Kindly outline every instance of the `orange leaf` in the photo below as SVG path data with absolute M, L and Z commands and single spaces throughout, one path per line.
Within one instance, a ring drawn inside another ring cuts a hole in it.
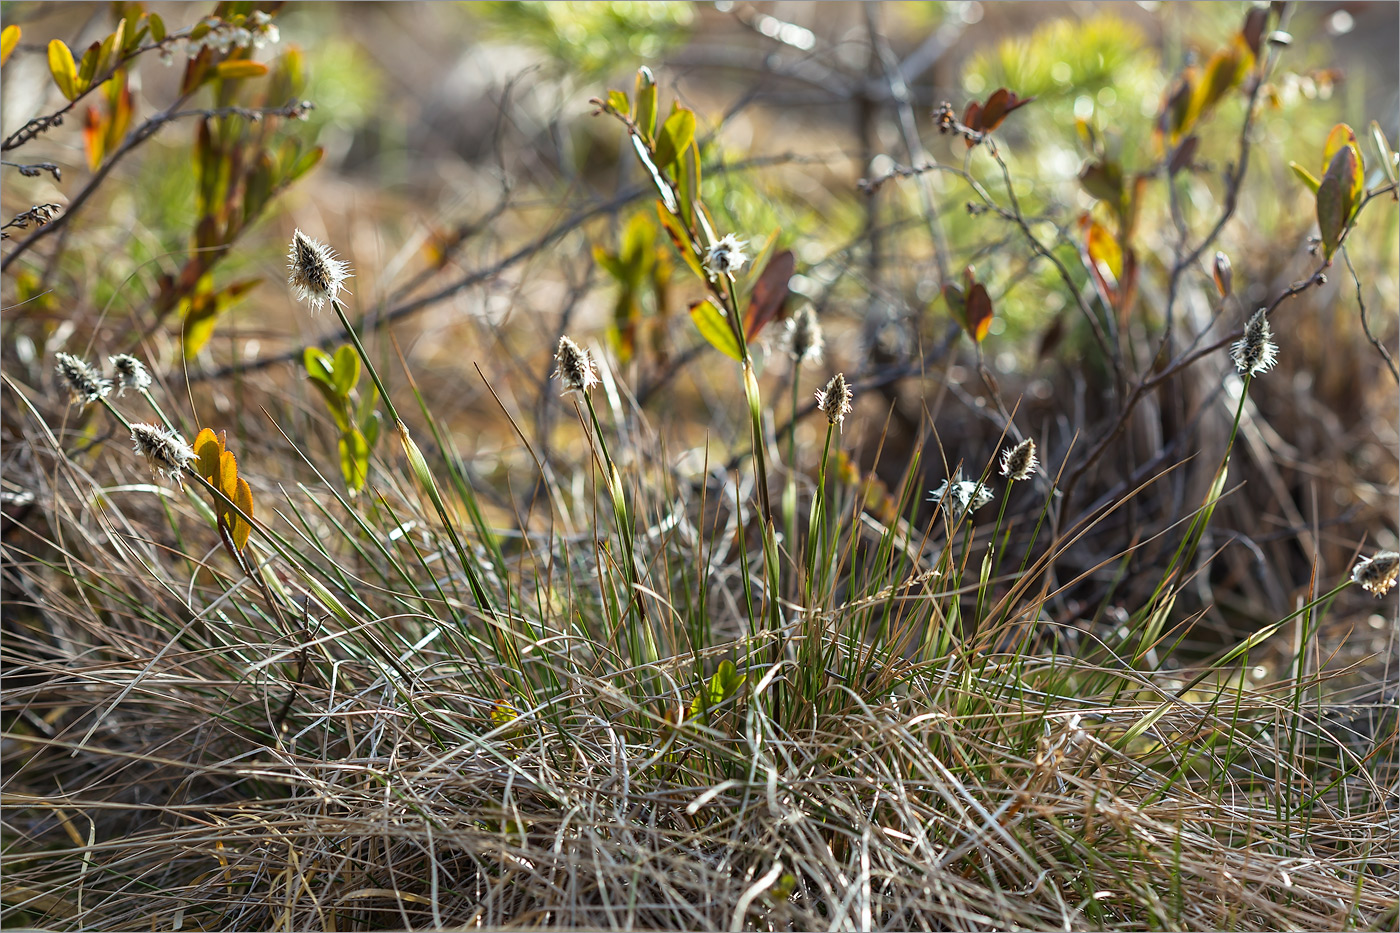
M 89 171 L 96 172 L 103 160 L 106 136 L 103 125 L 104 121 L 96 107 L 90 106 L 86 109 L 85 123 L 82 134 Z
M 251 531 L 251 527 L 248 522 L 236 513 L 231 513 L 229 525 L 232 539 L 236 550 L 242 551 L 247 544 Z M 250 519 L 254 515 L 253 502 L 249 485 L 243 478 L 237 477 L 235 493 L 231 498 Z
M 229 499 L 233 499 L 236 493 L 237 487 L 238 474 L 236 457 L 232 452 L 225 450 L 220 454 L 219 465 L 219 475 L 216 485 Z
M 212 484 L 216 484 L 219 468 L 220 456 L 224 448 L 224 442 L 222 436 L 216 434 L 210 429 L 206 427 L 199 432 L 192 446 L 197 458 L 197 468 L 199 475 L 207 480 Z
M 250 60 L 233 60 L 220 63 L 214 67 L 214 76 L 221 79 L 237 79 L 262 76 L 268 73 L 268 65 Z

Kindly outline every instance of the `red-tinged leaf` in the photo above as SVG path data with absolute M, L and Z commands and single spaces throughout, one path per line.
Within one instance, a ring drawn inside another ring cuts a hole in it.
M 1125 190 L 1122 201 L 1122 207 L 1120 215 L 1121 225 L 1121 235 L 1124 242 L 1130 242 L 1134 234 L 1137 221 L 1141 213 L 1141 207 L 1144 202 L 1149 178 L 1145 175 L 1140 174 L 1135 176 L 1132 185 Z
M 70 101 L 76 98 L 79 93 L 77 67 L 70 49 L 62 40 L 54 39 L 48 44 L 48 62 L 51 74 L 60 92 Z
M 1085 191 L 1095 198 L 1117 204 L 1122 195 L 1123 177 L 1121 166 L 1111 161 L 1096 161 L 1085 164 L 1078 177 L 1081 184 Z
M 204 46 L 197 55 L 187 60 L 185 71 L 181 84 L 181 95 L 191 94 L 196 90 L 210 77 L 210 67 L 212 59 L 212 50 Z M 195 38 L 191 33 L 191 39 Z
M 1330 259 L 1340 244 L 1355 206 L 1352 194 L 1352 179 L 1357 165 L 1353 147 L 1345 146 L 1337 151 L 1318 189 L 1316 197 L 1317 216 L 1325 257 Z
M 1324 151 L 1326 156 L 1326 171 L 1331 171 L 1340 153 L 1350 150 L 1351 156 L 1347 163 L 1339 168 L 1342 173 L 1342 182 L 1347 187 L 1349 203 L 1353 212 L 1359 205 L 1364 195 L 1365 185 L 1363 157 L 1357 140 L 1350 127 L 1340 123 L 1329 135 Z
M 690 314 L 702 336 L 713 346 L 727 356 L 736 361 L 742 361 L 742 351 L 732 330 L 722 311 L 707 299 L 690 304 Z
M 970 335 L 979 343 L 985 338 L 993 317 L 993 311 L 991 299 L 984 285 L 979 282 L 973 285 L 967 294 L 965 306 L 965 324 Z
M 1269 12 L 1267 8 L 1261 7 L 1253 7 L 1248 11 L 1241 33 L 1245 43 L 1253 55 L 1257 58 L 1260 52 L 1264 30 L 1267 24 Z
M 17 45 L 21 37 L 21 28 L 17 25 L 8 25 L 0 33 L 0 67 L 6 63 Z
M 96 107 L 90 106 L 86 108 L 84 127 L 82 133 L 87 163 L 90 171 L 95 173 L 100 166 L 104 155 L 104 147 L 106 136 L 101 115 Z
M 1011 96 L 1009 91 L 1003 87 L 993 92 L 982 107 L 981 116 L 981 128 L 984 132 L 988 132 L 998 127 L 1006 115 Z
M 1197 136 L 1193 134 L 1186 137 L 1176 148 L 1173 153 L 1168 165 L 1169 174 L 1173 176 L 1190 165 L 1198 148 L 1199 140 Z
M 981 118 L 982 106 L 979 102 L 975 101 L 969 102 L 964 112 L 962 120 L 963 124 L 972 129 L 980 131 L 982 124 Z
M 1123 273 L 1123 252 L 1121 246 L 1107 229 L 1086 215 L 1080 220 L 1085 234 L 1083 250 L 1084 260 L 1102 300 L 1107 307 L 1116 309 L 1119 305 L 1119 286 Z
M 774 255 L 754 284 L 750 297 L 745 323 L 745 332 L 749 341 L 753 341 L 771 321 L 775 319 L 782 311 L 789 293 L 788 283 L 795 269 L 795 257 L 791 250 L 786 249 Z
M 1335 154 L 1344 146 L 1357 144 L 1357 138 L 1351 127 L 1344 123 L 1339 123 L 1330 130 L 1324 145 L 1321 161 L 1321 171 L 1324 175 L 1330 167 Z
M 265 76 L 269 70 L 266 64 L 251 60 L 241 59 L 221 62 L 214 69 L 214 77 L 221 79 L 239 79 Z
M 666 232 L 676 251 L 694 274 L 702 281 L 706 278 L 698 257 L 688 244 L 688 240 L 679 220 L 667 210 L 662 201 L 658 200 L 655 204 L 662 227 Z
M 1232 89 L 1239 83 L 1253 62 L 1253 57 L 1242 37 L 1237 35 L 1231 43 L 1216 52 L 1208 62 L 1192 100 L 1192 118 L 1198 118 L 1208 112 Z
M 1192 106 L 1196 68 L 1188 67 L 1172 86 L 1164 103 L 1161 126 L 1169 146 L 1175 146 L 1183 135 L 1188 132 L 1194 117 Z
M 1120 326 L 1125 326 L 1134 302 L 1139 268 L 1136 258 L 1135 250 L 1130 247 L 1123 252 L 1123 271 L 1118 290 L 1116 307 L 1119 315 Z
M 101 43 L 94 41 L 90 45 L 77 65 L 77 86 L 80 93 L 90 87 L 93 79 L 97 72 L 97 67 L 101 51 Z
M 1214 258 L 1213 271 L 1213 278 L 1219 294 L 1223 298 L 1228 297 L 1232 292 L 1233 273 L 1230 258 L 1222 251 L 1217 251 Z
M 104 150 L 108 153 L 116 151 L 125 139 L 133 114 L 133 98 L 128 83 L 126 70 L 118 69 L 107 83 L 106 95 L 109 117 L 106 123 L 105 142 Z

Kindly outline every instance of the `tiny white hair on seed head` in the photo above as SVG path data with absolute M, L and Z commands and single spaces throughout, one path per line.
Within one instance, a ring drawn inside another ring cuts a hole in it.
M 314 309 L 320 309 L 326 302 L 335 300 L 341 290 L 347 290 L 343 282 L 351 276 L 347 263 L 337 258 L 330 247 L 308 236 L 298 229 L 294 233 L 288 255 L 288 283 L 297 299 L 306 303 Z

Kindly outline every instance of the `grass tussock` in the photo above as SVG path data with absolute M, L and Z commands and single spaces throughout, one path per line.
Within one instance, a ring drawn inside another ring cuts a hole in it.
M 705 200 L 716 151 L 688 107 L 662 107 L 653 71 L 591 103 L 643 183 L 609 210 L 642 204 L 617 250 L 584 249 L 583 295 L 597 264 L 621 287 L 606 343 L 563 312 L 552 334 L 531 321 L 472 349 L 475 375 L 425 373 L 397 340 L 407 314 L 502 274 L 505 265 L 380 315 L 346 288 L 380 271 L 296 228 L 286 254 L 286 303 L 335 338 L 223 371 L 206 367 L 219 315 L 256 282 L 215 283 L 211 272 L 258 213 L 324 154 L 271 136 L 310 105 L 238 90 L 270 72 L 245 56 L 280 39 L 270 14 L 230 5 L 210 22 L 175 33 L 140 11 L 149 47 L 117 30 L 105 55 L 189 52 L 181 102 L 217 79 L 219 108 L 161 113 L 149 126 L 199 116 L 198 249 L 160 283 L 149 341 L 121 347 L 96 314 L 52 331 L 21 317 L 0 387 L 3 448 L 0 922 L 65 930 L 607 929 L 612 930 L 1386 930 L 1397 924 L 1399 751 L 1392 591 L 1400 571 L 1384 506 L 1394 500 L 1363 384 L 1336 389 L 1353 407 L 1321 418 L 1328 387 L 1299 391 L 1300 300 L 1337 274 L 1353 231 L 1394 199 L 1392 174 L 1363 175 L 1355 136 L 1333 131 L 1307 274 L 1245 310 L 1228 256 L 1197 273 L 1240 203 L 1260 87 L 1282 53 L 1283 8 L 1253 9 L 1195 92 L 1184 69 L 1155 124 L 1158 166 L 1127 178 L 1087 128 L 1098 167 L 1081 175 L 1101 210 L 1062 227 L 1063 205 L 1035 202 L 1014 148 L 1036 97 L 996 90 L 963 111 L 944 103 L 927 127 L 964 162 L 899 164 L 860 183 L 865 231 L 832 262 L 831 295 L 889 296 L 910 229 L 934 244 L 935 294 L 953 316 L 946 340 L 913 315 L 873 326 L 863 349 L 828 307 L 788 309 L 799 253 Z M 1004 391 L 989 362 L 994 308 L 1019 282 L 991 263 L 953 273 L 934 176 L 956 189 L 962 224 L 992 224 L 1066 310 L 1054 325 L 1085 360 L 1042 393 Z M 1218 218 L 1178 204 L 1177 174 L 1199 173 L 1191 130 L 1244 100 Z M 517 252 L 569 280 L 569 231 L 560 226 Z M 1361 490 L 1346 513 L 1298 508 L 1300 472 L 1328 493 Z M 873 13 L 869 75 L 883 62 L 892 105 L 910 106 Z M 690 289 L 684 352 L 671 353 L 664 295 Z M 1361 306 L 1368 377 L 1400 378 Z M 1134 199 L 1165 178 L 1157 252 Z M 486 411 L 509 435 L 488 453 L 459 426 Z M 63 255 L 40 226 L 2 260 Z M 149 351 L 178 307 L 182 365 Z M 84 78 L 50 45 L 53 76 L 70 101 Z M 270 88 L 300 90 L 300 55 L 279 57 Z M 681 391 L 706 395 L 711 420 L 681 424 Z M 412 292 L 461 259 L 444 239 Z M 1268 419 L 1288 406 L 1307 429 L 1286 443 Z M 904 185 L 906 215 L 887 224 L 878 203 Z M 8 140 L 17 148 L 59 124 L 33 120 Z M 680 390 L 674 375 L 700 358 L 715 364 Z M 35 270 L 24 269 L 27 300 L 44 309 Z M 1322 458 L 1344 436 L 1365 456 Z M 642 327 L 645 277 L 658 305 Z M 803 257 L 808 286 L 827 273 Z

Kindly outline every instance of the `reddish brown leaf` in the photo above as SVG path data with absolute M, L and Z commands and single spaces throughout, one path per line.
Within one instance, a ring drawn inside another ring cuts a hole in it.
M 784 306 L 789 293 L 788 283 L 795 269 L 795 257 L 791 250 L 786 249 L 774 255 L 753 286 L 745 318 L 745 332 L 749 341 L 753 341 L 769 323 L 779 315 Z
M 967 295 L 965 309 L 965 321 L 969 334 L 979 343 L 985 338 L 993 317 L 993 311 L 991 299 L 984 285 L 979 282 L 973 285 Z
M 1260 51 L 1264 29 L 1267 23 L 1269 13 L 1268 8 L 1254 7 L 1247 13 L 1245 22 L 1241 33 L 1247 45 L 1253 54 L 1257 57 Z
M 1173 176 L 1183 169 L 1189 166 L 1197 150 L 1199 141 L 1197 136 L 1193 134 L 1188 136 L 1178 145 L 1173 153 L 1168 166 L 1169 174 Z

